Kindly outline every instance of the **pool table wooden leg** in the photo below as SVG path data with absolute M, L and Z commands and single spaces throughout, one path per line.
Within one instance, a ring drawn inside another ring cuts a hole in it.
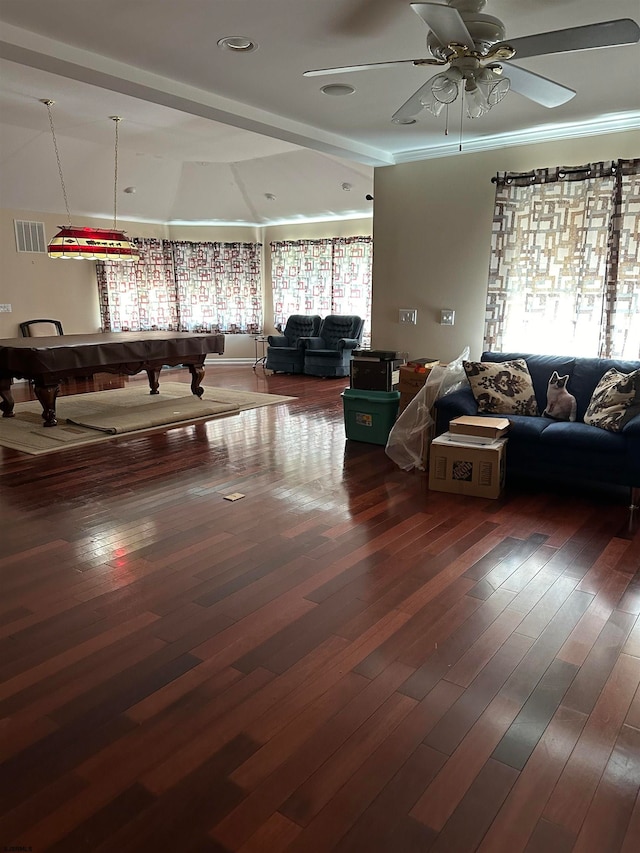
M 3 417 L 9 418 L 15 416 L 14 410 L 14 401 L 11 390 L 12 380 L 11 378 L 0 379 L 0 409 L 3 413 Z
M 155 395 L 159 394 L 159 386 L 160 368 L 146 368 L 146 372 L 148 377 L 150 389 L 150 394 Z
M 43 427 L 55 427 L 58 423 L 55 409 L 57 396 L 60 390 L 60 383 L 44 385 L 36 382 L 34 388 L 34 392 L 43 407 L 42 417 L 44 421 Z
M 189 364 L 188 366 L 191 376 L 191 392 L 199 397 L 203 396 L 204 390 L 201 386 L 205 373 L 203 364 Z

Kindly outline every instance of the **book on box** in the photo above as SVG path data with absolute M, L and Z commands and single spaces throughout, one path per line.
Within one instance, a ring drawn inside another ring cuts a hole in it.
M 508 418 L 498 417 L 461 416 L 449 422 L 449 432 L 455 435 L 493 439 L 497 439 L 503 437 L 507 434 L 510 424 Z

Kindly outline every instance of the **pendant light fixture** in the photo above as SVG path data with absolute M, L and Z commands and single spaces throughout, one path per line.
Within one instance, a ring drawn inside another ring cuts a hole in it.
M 67 196 L 56 139 L 51 108 L 55 101 L 48 99 L 42 99 L 48 111 L 50 125 L 68 221 L 68 226 L 59 226 L 60 230 L 49 243 L 48 248 L 49 258 L 68 258 L 98 260 L 133 261 L 139 260 L 139 252 L 123 231 L 117 229 L 117 191 L 118 169 L 118 124 L 122 119 L 118 116 L 109 116 L 115 123 L 114 213 L 113 229 L 104 229 L 89 227 L 76 227 L 72 225 Z

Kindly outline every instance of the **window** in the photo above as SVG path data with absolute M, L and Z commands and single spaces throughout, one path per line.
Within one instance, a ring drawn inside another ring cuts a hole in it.
M 148 330 L 218 331 L 227 334 L 258 334 L 262 329 L 261 244 L 229 243 L 198 243 L 136 238 L 135 243 L 141 252 L 138 263 L 104 262 L 96 265 L 102 325 L 105 331 Z
M 274 308 L 274 323 L 284 326 L 290 314 L 354 314 L 364 318 L 363 346 L 370 346 L 371 294 L 373 243 L 372 237 L 351 237 L 316 240 L 271 242 L 273 304 Z
M 524 174 L 499 174 L 497 184 L 485 327 L 484 349 L 636 359 L 640 357 L 640 292 L 638 238 L 640 231 L 640 159 L 593 164 L 576 168 L 557 167 Z

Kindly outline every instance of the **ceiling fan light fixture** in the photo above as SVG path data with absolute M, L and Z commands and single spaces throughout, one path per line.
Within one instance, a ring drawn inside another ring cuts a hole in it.
M 503 76 L 488 68 L 483 68 L 475 78 L 477 85 L 484 97 L 489 108 L 500 102 L 510 90 L 510 82 L 509 78 Z
M 474 86 L 470 89 L 465 88 L 465 104 L 468 117 L 472 119 L 481 117 L 487 113 L 490 108 L 482 92 L 478 86 Z
M 431 93 L 434 99 L 442 105 L 449 104 L 456 100 L 459 94 L 459 85 L 463 78 L 462 74 L 457 68 L 453 67 L 445 72 L 435 75 L 431 83 Z
M 445 103 L 441 101 L 436 100 L 431 92 L 429 92 L 422 97 L 420 102 L 423 107 L 437 118 L 445 107 Z

